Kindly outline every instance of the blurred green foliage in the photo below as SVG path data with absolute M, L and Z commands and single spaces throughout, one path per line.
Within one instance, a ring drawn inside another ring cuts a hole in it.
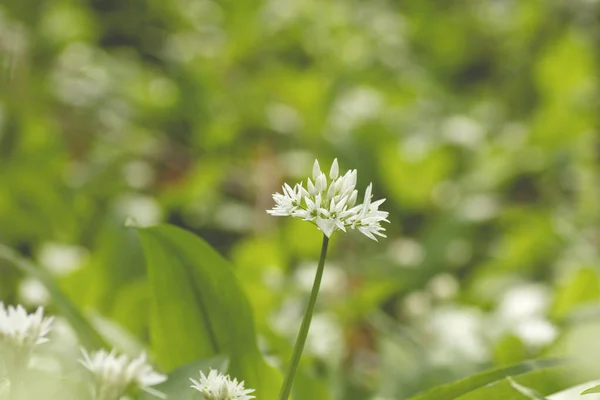
M 300 377 L 298 398 L 401 398 L 487 367 L 509 365 L 531 357 L 569 352 L 600 353 L 597 343 L 600 276 L 598 250 L 598 160 L 600 41 L 600 3 L 596 0 L 450 0 L 378 1 L 254 0 L 244 2 L 199 0 L 149 1 L 4 0 L 0 7 L 0 241 L 47 269 L 70 298 L 97 321 L 115 320 L 133 342 L 148 343 L 150 293 L 145 274 L 145 261 L 137 233 L 123 227 L 128 217 L 145 226 L 167 221 L 197 233 L 236 265 L 236 272 L 251 303 L 262 349 L 279 366 L 288 359 L 318 255 L 320 234 L 311 224 L 266 215 L 281 183 L 305 179 L 315 157 L 326 166 L 337 156 L 343 169 L 358 168 L 358 187 L 374 182 L 375 196 L 388 198 L 383 208 L 391 212 L 387 238 L 375 244 L 355 234 L 333 236 L 324 285 Z M 0 300 L 56 307 L 36 282 L 0 260 Z M 531 386 L 544 395 L 555 386 Z M 597 366 L 585 378 L 600 378 Z

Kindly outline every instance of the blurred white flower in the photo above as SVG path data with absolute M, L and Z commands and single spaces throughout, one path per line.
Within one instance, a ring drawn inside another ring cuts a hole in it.
M 47 304 L 51 298 L 50 294 L 42 282 L 34 278 L 26 278 L 21 281 L 19 288 L 19 297 L 23 303 L 30 306 L 43 305 Z
M 17 351 L 21 354 L 27 354 L 32 350 L 35 345 L 43 343 L 49 340 L 45 336 L 50 332 L 53 317 L 44 317 L 44 311 L 43 307 L 39 307 L 34 313 L 28 314 L 24 307 L 20 305 L 5 307 L 4 303 L 0 302 L 0 345 L 9 349 Z
M 434 340 L 430 345 L 432 361 L 437 365 L 455 365 L 457 359 L 474 363 L 485 362 L 489 356 L 489 351 L 486 345 L 484 333 L 484 323 L 483 314 L 478 310 L 474 308 L 449 306 L 436 309 L 428 316 L 427 328 Z
M 88 251 L 82 247 L 67 244 L 51 242 L 44 242 L 40 248 L 38 255 L 39 262 L 53 274 L 59 276 L 65 276 L 81 268 L 85 262 L 88 255 Z
M 335 230 L 340 230 L 346 232 L 346 228 L 357 229 L 366 236 L 377 241 L 375 235 L 386 237 L 382 232 L 386 230 L 381 226 L 381 222 L 387 222 L 388 212 L 377 210 L 385 200 L 384 198 L 371 203 L 372 183 L 366 189 L 363 204 L 355 205 L 358 193 L 355 189 L 357 174 L 356 170 L 349 171 L 343 176 L 339 176 L 339 166 L 336 158 L 333 163 L 329 173 L 330 183 L 328 184 L 326 175 L 321 171 L 318 161 L 314 163 L 312 176 L 314 183 L 309 177 L 306 190 L 301 182 L 292 188 L 286 183 L 283 187 L 283 194 L 277 193 L 272 196 L 277 205 L 272 209 L 267 211 L 270 215 L 279 216 L 289 216 L 298 217 L 316 224 L 321 231 L 329 238 Z
M 541 284 L 529 283 L 510 288 L 502 297 L 495 316 L 496 320 L 494 324 L 494 336 L 498 336 L 507 332 L 511 332 L 520 338 L 527 346 L 534 347 L 540 347 L 552 343 L 558 334 L 557 329 L 551 322 L 547 320 L 546 315 L 551 303 L 551 290 L 546 286 Z
M 248 394 L 254 392 L 254 389 L 244 389 L 244 382 L 239 382 L 234 378 L 233 380 L 227 375 L 222 374 L 218 371 L 211 368 L 207 377 L 201 370 L 200 372 L 200 379 L 197 381 L 190 378 L 193 384 L 191 387 L 201 392 L 204 396 L 205 400 L 249 400 L 256 397 Z
M 88 354 L 86 350 L 82 349 L 83 359 L 79 362 L 94 375 L 95 389 L 95 400 L 118 400 L 130 386 L 135 385 L 148 393 L 160 398 L 167 398 L 164 394 L 150 387 L 166 381 L 167 377 L 153 370 L 152 366 L 147 363 L 146 353 L 142 353 L 139 357 L 132 359 L 125 355 L 117 355 L 114 349 L 110 352 L 102 350 Z

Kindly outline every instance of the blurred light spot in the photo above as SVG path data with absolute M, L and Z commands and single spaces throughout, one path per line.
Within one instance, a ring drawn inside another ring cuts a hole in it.
M 402 308 L 404 313 L 411 317 L 416 318 L 421 317 L 429 313 L 432 307 L 432 300 L 430 294 L 425 292 L 419 291 L 414 291 L 405 296 L 402 302 Z
M 281 305 L 277 311 L 270 316 L 269 321 L 274 330 L 279 333 L 289 337 L 292 337 L 297 334 L 297 327 L 299 326 L 302 314 L 304 310 L 304 302 L 297 299 L 287 298 Z
M 301 117 L 295 109 L 284 104 L 278 103 L 267 105 L 266 114 L 269 126 L 274 130 L 281 133 L 289 134 L 298 131 L 301 125 Z
M 489 356 L 488 351 L 483 334 L 483 320 L 481 312 L 479 310 L 468 308 L 452 308 L 448 307 L 434 310 L 431 315 L 428 324 L 429 333 L 434 336 L 434 342 L 430 354 L 434 363 L 438 365 L 455 365 L 457 359 L 464 360 L 468 360 L 472 362 L 485 362 Z
M 421 161 L 428 155 L 431 148 L 431 144 L 429 139 L 426 133 L 422 132 L 417 132 L 400 142 L 399 147 L 402 157 L 406 161 L 410 163 L 417 163 Z
M 446 259 L 451 263 L 455 265 L 463 265 L 471 259 L 472 253 L 472 248 L 471 243 L 464 239 L 453 239 L 447 246 L 445 251 Z
M 521 149 L 525 144 L 527 137 L 528 132 L 526 127 L 524 124 L 517 122 L 511 122 L 504 125 L 498 137 L 498 143 L 508 150 L 515 151 Z
M 444 181 L 435 185 L 431 193 L 432 200 L 438 207 L 445 208 L 452 208 L 459 202 L 460 198 L 460 192 L 459 188 L 457 184 L 451 181 Z
M 52 273 L 59 276 L 67 275 L 77 270 L 82 267 L 88 255 L 88 251 L 82 247 L 51 242 L 45 242 L 41 247 L 38 253 L 38 259 L 41 265 L 47 269 Z
M 430 293 L 435 297 L 442 300 L 447 300 L 453 298 L 457 295 L 459 288 L 459 284 L 456 278 L 449 274 L 445 273 L 443 274 L 439 274 L 432 278 L 429 282 L 427 286 Z
M 282 165 L 283 175 L 299 178 L 305 178 L 307 170 L 310 170 L 315 158 L 313 154 L 307 151 L 296 150 L 285 152 L 279 155 L 278 160 L 278 165 Z
M 318 313 L 313 317 L 307 339 L 306 350 L 312 354 L 323 359 L 339 359 L 342 357 L 344 348 L 344 340 L 342 331 L 340 325 L 332 315 L 323 313 Z
M 19 289 L 19 297 L 24 304 L 30 306 L 43 306 L 47 304 L 50 300 L 50 294 L 46 288 L 39 280 L 31 278 L 25 278 L 20 282 Z
M 43 19 L 38 23 L 43 37 L 62 45 L 77 40 L 82 40 L 90 36 L 90 27 L 93 26 L 86 9 L 67 2 L 51 2 L 41 15 Z
M 384 101 L 380 92 L 368 87 L 356 87 L 340 95 L 334 104 L 332 114 L 330 115 L 329 122 L 332 129 L 330 132 L 334 137 L 339 136 L 340 140 L 348 135 L 351 130 L 360 124 L 379 115 L 384 105 Z
M 137 161 L 132 161 L 124 165 L 123 170 L 123 174 L 125 180 L 129 186 L 135 189 L 139 189 L 146 188 L 152 184 L 154 180 L 154 172 L 151 166 L 147 162 L 136 160 Z
M 549 288 L 541 284 L 525 284 L 511 288 L 505 292 L 500 302 L 498 312 L 502 318 L 509 321 L 513 321 L 532 318 L 546 313 L 550 303 L 550 292 Z
M 136 226 L 144 227 L 158 224 L 162 218 L 162 211 L 159 205 L 154 198 L 145 195 L 133 193 L 129 193 L 119 196 L 115 202 L 114 209 L 117 216 L 121 221 L 133 220 Z
M 217 225 L 228 230 L 240 232 L 251 230 L 254 225 L 254 213 L 252 208 L 244 204 L 231 202 L 224 203 L 217 209 L 214 220 Z
M 85 44 L 81 43 L 75 43 L 68 46 L 60 55 L 57 63 L 52 72 L 52 80 L 54 92 L 63 101 L 78 106 L 88 106 L 102 98 L 108 92 L 110 85 L 110 78 L 108 73 L 95 59 L 98 55 L 96 50 Z
M 291 23 L 299 17 L 303 8 L 309 3 L 303 0 L 268 0 L 263 3 L 264 7 L 260 12 L 261 21 L 269 31 L 275 31 Z
M 408 239 L 398 239 L 391 241 L 387 248 L 388 254 L 391 258 L 395 260 L 403 266 L 410 267 L 416 267 L 423 261 L 425 254 L 422 245 L 418 242 L 412 239 Z
M 514 333 L 527 345 L 533 347 L 539 347 L 547 345 L 554 341 L 558 333 L 557 328 L 548 321 L 541 318 L 531 318 L 519 322 L 513 329 Z
M 179 95 L 179 91 L 177 86 L 170 80 L 163 77 L 158 77 L 160 78 L 155 78 L 150 81 L 148 89 L 149 96 L 150 96 L 153 103 L 162 107 L 168 107 L 172 106 L 176 102 Z
M 218 23 L 222 22 L 223 18 L 223 11 L 220 5 L 213 1 L 205 0 L 180 0 L 175 2 L 182 17 L 186 18 L 189 21 L 198 29 L 202 28 L 204 25 Z
M 340 58 L 348 65 L 350 65 L 355 68 L 367 64 L 371 61 L 372 47 L 367 38 L 359 35 L 353 35 L 343 42 L 340 51 Z
M 484 131 L 482 126 L 476 121 L 470 118 L 463 116 L 452 116 L 444 121 L 442 125 L 442 133 L 447 140 L 453 143 L 472 149 L 477 149 L 482 143 L 484 136 Z
M 109 132 L 112 131 L 119 132 L 127 129 L 131 114 L 131 109 L 129 105 L 123 101 L 116 99 L 112 99 L 103 104 L 97 111 L 99 119 Z
M 285 276 L 283 272 L 278 268 L 262 268 L 262 281 L 267 288 L 274 290 L 278 290 L 284 287 L 285 281 Z
M 479 222 L 490 219 L 496 216 L 500 208 L 497 200 L 490 195 L 479 194 L 481 195 L 473 195 L 465 199 L 465 200 L 459 211 L 459 215 L 464 219 L 468 221 Z
M 190 63 L 199 57 L 210 58 L 217 56 L 225 47 L 226 43 L 226 34 L 219 26 L 205 26 L 197 32 L 181 32 L 170 36 L 166 41 L 163 52 L 167 58 L 173 61 L 181 63 Z
M 80 356 L 79 348 L 80 344 L 76 333 L 68 321 L 66 321 L 63 317 L 55 316 L 52 328 L 49 334 L 51 340 L 49 344 L 53 347 L 61 350 L 60 352 L 63 356 L 67 353 L 72 353 L 74 359 Z
M 2 9 L 0 9 L 0 62 L 2 63 L 2 67 L 8 70 L 8 74 L 10 77 L 14 73 L 16 68 L 20 65 L 23 58 L 28 51 L 29 43 L 28 33 L 24 26 L 21 23 L 11 20 L 5 16 Z
M 320 292 L 331 295 L 335 295 L 343 292 L 347 287 L 347 277 L 346 272 L 332 263 L 328 263 L 323 273 Z M 312 288 L 317 267 L 317 263 L 309 262 L 300 264 L 294 275 L 294 279 L 300 288 L 306 292 L 310 292 Z

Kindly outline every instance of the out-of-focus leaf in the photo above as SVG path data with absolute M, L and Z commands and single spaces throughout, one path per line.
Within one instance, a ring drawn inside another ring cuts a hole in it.
M 600 393 L 600 385 L 596 385 L 598 386 L 595 386 L 582 392 L 581 394 L 583 395 L 585 394 Z
M 511 365 L 519 362 L 527 358 L 527 349 L 522 340 L 518 337 L 512 334 L 510 334 L 502 337 L 498 342 L 494 350 L 493 354 L 496 365 Z
M 480 388 L 505 379 L 509 376 L 516 376 L 539 370 L 557 367 L 565 362 L 555 358 L 550 359 L 542 359 L 529 361 L 508 367 L 489 370 L 446 385 L 439 386 L 421 394 L 411 398 L 411 400 L 434 400 L 454 399 Z
M 58 310 L 71 324 L 77 333 L 83 345 L 92 348 L 106 347 L 106 342 L 90 322 L 61 290 L 54 281 L 52 277 L 44 270 L 36 266 L 26 259 L 22 257 L 14 251 L 6 246 L 0 245 L 0 259 L 4 259 L 13 265 L 23 273 L 40 281 L 46 288 L 50 294 Z
M 556 299 L 553 305 L 552 313 L 555 318 L 561 319 L 566 317 L 573 311 L 579 307 L 586 304 L 600 299 L 600 280 L 595 269 L 591 268 L 581 268 L 564 284 L 558 288 L 556 295 Z
M 159 361 L 167 369 L 175 368 L 193 360 L 224 354 L 230 357 L 230 375 L 246 382 L 247 387 L 256 389 L 257 397 L 263 399 L 276 398 L 281 381 L 279 373 L 265 362 L 257 347 L 253 317 L 248 301 L 229 264 L 211 247 L 201 239 L 188 232 L 172 226 L 163 225 L 139 230 L 147 261 L 148 277 L 152 299 L 151 308 L 151 340 Z

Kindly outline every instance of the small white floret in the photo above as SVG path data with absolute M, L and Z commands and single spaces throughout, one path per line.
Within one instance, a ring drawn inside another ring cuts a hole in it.
M 191 387 L 203 394 L 205 400 L 249 400 L 256 397 L 249 393 L 254 392 L 254 389 L 245 389 L 244 385 L 244 381 L 239 382 L 234 377 L 233 381 L 228 375 L 225 375 L 211 368 L 208 375 L 206 375 L 200 370 L 200 380 L 189 379 L 193 383 Z
M 83 358 L 80 363 L 94 375 L 95 391 L 97 400 L 118 400 L 133 384 L 146 392 L 162 399 L 167 398 L 164 394 L 151 387 L 166 381 L 167 377 L 155 371 L 147 361 L 146 353 L 142 353 L 139 357 L 132 359 L 125 355 L 118 355 L 114 349 L 110 352 L 103 350 L 90 353 L 82 349 Z
M 29 352 L 36 345 L 49 341 L 46 336 L 49 332 L 53 321 L 53 317 L 44 317 L 44 311 L 43 307 L 39 307 L 34 313 L 28 314 L 24 307 L 20 305 L 5 307 L 4 303 L 0 302 L 0 344 L 6 347 L 21 351 Z

